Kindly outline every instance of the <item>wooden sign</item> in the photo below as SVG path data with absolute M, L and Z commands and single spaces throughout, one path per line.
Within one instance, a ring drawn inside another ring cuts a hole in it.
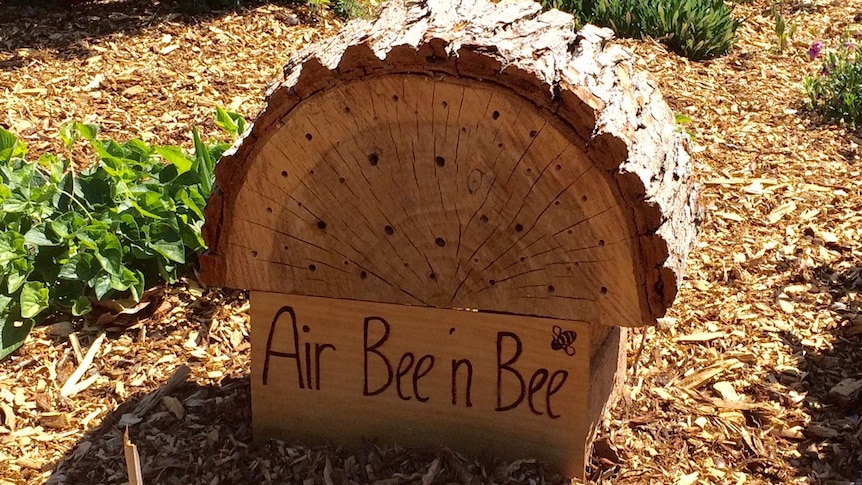
M 446 445 L 472 454 L 513 459 L 531 457 L 548 462 L 554 470 L 571 475 L 582 475 L 590 422 L 588 410 L 590 391 L 590 326 L 582 322 L 454 310 L 446 310 L 269 293 L 254 292 L 251 301 L 252 335 L 252 403 L 255 438 L 273 437 L 300 442 L 333 442 L 357 446 L 363 438 L 404 445 L 434 447 Z

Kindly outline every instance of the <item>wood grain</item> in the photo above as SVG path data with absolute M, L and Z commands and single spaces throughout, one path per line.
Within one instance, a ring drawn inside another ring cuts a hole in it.
M 389 3 L 378 19 L 353 21 L 337 36 L 298 53 L 285 69 L 285 80 L 271 90 L 268 105 L 245 138 L 218 164 L 218 189 L 208 204 L 204 236 L 211 250 L 202 259 L 202 277 L 207 283 L 264 291 L 445 308 L 468 308 L 584 321 L 599 325 L 639 326 L 663 314 L 675 295 L 685 257 L 695 235 L 698 215 L 688 160 L 671 113 L 651 82 L 633 70 L 630 56 L 608 42 L 609 31 L 589 27 L 577 33 L 571 31 L 571 16 L 555 11 L 541 13 L 533 2 L 433 1 L 422 3 Z

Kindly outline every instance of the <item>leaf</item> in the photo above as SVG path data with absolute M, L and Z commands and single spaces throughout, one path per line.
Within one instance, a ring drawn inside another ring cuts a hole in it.
M 144 292 L 145 282 L 145 277 L 143 273 L 139 270 L 135 271 L 136 282 L 130 285 L 129 290 L 130 290 L 135 301 L 140 301 Z
M 97 299 L 100 300 L 111 290 L 111 279 L 110 275 L 106 273 L 102 273 L 94 278 L 89 282 L 93 288 Z
M 62 267 L 59 272 L 58 277 L 62 279 L 76 281 L 89 281 L 96 275 L 99 270 L 99 266 L 95 259 L 95 255 L 88 253 L 79 253 L 72 256 Z
M 156 153 L 158 154 L 167 161 L 176 167 L 178 174 L 184 173 L 190 170 L 193 164 L 193 160 L 189 159 L 182 151 L 181 148 L 174 146 L 160 146 L 155 148 Z
M 98 126 L 94 124 L 86 124 L 78 122 L 75 122 L 74 125 L 75 130 L 80 134 L 80 136 L 89 141 L 94 141 L 96 137 L 98 130 Z
M 46 224 L 38 224 L 40 225 L 33 226 L 24 236 L 25 243 L 35 246 L 57 246 L 59 243 L 52 241 L 46 234 Z
M 24 258 L 18 258 L 6 266 L 7 291 L 9 295 L 15 293 L 23 284 L 34 269 L 32 263 L 28 260 Z
M 75 121 L 67 123 L 62 126 L 59 133 L 60 137 L 67 149 L 71 149 L 79 136 L 78 132 L 75 129 Z
M 201 179 L 203 193 L 210 194 L 214 183 L 214 162 L 211 157 L 207 148 L 202 141 L 196 127 L 193 127 L 193 138 L 194 142 L 196 163 L 194 167 Z
M 176 239 L 169 240 L 165 239 L 158 240 L 150 243 L 149 246 L 167 259 L 181 264 L 185 262 L 184 246 L 180 237 L 177 234 Z
M 27 336 L 33 327 L 34 323 L 32 320 L 22 321 L 15 321 L 9 316 L 4 316 L 0 315 L 0 360 L 5 359 L 23 344 Z
M 85 296 L 80 296 L 73 302 L 72 309 L 72 314 L 75 316 L 80 316 L 90 312 L 92 309 L 92 305 L 89 298 Z
M 26 147 L 23 143 L 19 141 L 17 137 L 10 132 L 0 127 L 0 161 L 4 162 L 8 162 L 17 157 L 23 157 L 26 153 Z
M 195 215 L 202 219 L 204 218 L 204 214 L 199 205 L 186 190 L 180 190 L 178 194 L 180 201 L 184 203 Z M 193 195 L 200 196 L 195 189 Z M 205 200 L 204 203 L 205 206 Z
M 677 113 L 677 114 L 673 115 L 675 116 L 675 122 L 678 124 L 684 124 L 692 122 L 692 120 L 689 116 L 682 114 Z
M 28 282 L 22 286 L 20 298 L 21 314 L 22 318 L 33 318 L 44 310 L 48 308 L 49 304 L 49 291 L 42 282 Z
M 14 231 L 6 231 L 0 235 L 0 266 L 6 265 L 11 261 L 27 254 L 24 245 L 24 237 L 20 234 Z
M 235 137 L 238 136 L 238 127 L 235 121 L 231 117 L 225 110 L 218 106 L 216 106 L 215 121 L 216 125 Z
M 95 252 L 95 256 L 103 269 L 109 274 L 115 276 L 121 276 L 123 268 L 123 253 L 121 244 L 118 238 L 114 235 L 110 233 L 105 233 L 103 239 L 96 241 L 97 248 Z

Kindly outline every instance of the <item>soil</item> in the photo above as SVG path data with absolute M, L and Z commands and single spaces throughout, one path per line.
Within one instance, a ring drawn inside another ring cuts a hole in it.
M 782 2 L 777 5 L 787 24 L 797 27 L 787 46 L 779 52 L 771 0 L 736 4 L 734 14 L 744 20 L 730 54 L 707 62 L 691 62 L 650 39 L 619 41 L 637 54 L 637 65 L 653 75 L 688 133 L 707 214 L 697 248 L 690 254 L 687 275 L 673 308 L 657 325 L 630 333 L 628 372 L 621 399 L 605 420 L 593 454 L 590 479 L 604 483 L 851 483 L 862 480 L 862 401 L 853 388 L 862 384 L 862 252 L 861 134 L 828 122 L 806 109 L 801 80 L 820 71 L 820 61 L 808 58 L 807 49 L 814 40 L 836 49 L 847 36 L 860 43 L 862 6 L 844 0 Z M 126 426 L 140 456 L 146 483 L 294 483 L 561 483 L 567 480 L 547 473 L 536 461 L 471 460 L 445 448 L 431 453 L 371 443 L 357 449 L 252 442 L 250 432 L 248 302 L 245 292 L 204 288 L 190 277 L 179 284 L 151 289 L 142 304 L 120 312 L 117 305 L 104 307 L 84 321 L 60 322 L 36 329 L 19 352 L 0 364 L 0 484 L 60 483 L 77 484 L 129 482 L 122 450 Z M 260 4 L 191 16 L 157 0 L 105 0 L 71 7 L 4 7 L 0 30 L 0 124 L 25 140 L 34 159 L 44 152 L 66 153 L 57 132 L 71 119 L 98 123 L 106 136 L 191 147 L 191 125 L 198 125 L 206 135 L 222 137 L 210 116 L 216 105 L 232 108 L 250 118 L 262 107 L 266 83 L 277 78 L 290 52 L 335 32 L 343 22 L 325 11 L 292 5 Z M 87 356 L 93 357 L 75 390 L 61 394 L 62 386 Z M 88 156 L 77 148 L 72 154 L 83 165 Z

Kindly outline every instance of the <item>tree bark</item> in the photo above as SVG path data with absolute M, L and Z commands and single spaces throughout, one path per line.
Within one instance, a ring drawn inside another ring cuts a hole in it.
M 250 129 L 217 166 L 217 188 L 207 205 L 204 237 L 211 250 L 202 259 L 202 278 L 206 283 L 262 291 L 450 308 L 465 308 L 576 320 L 607 325 L 638 326 L 663 316 L 675 297 L 700 218 L 690 161 L 672 114 L 652 80 L 634 70 L 631 55 L 611 41 L 611 30 L 588 26 L 575 33 L 571 15 L 527 1 L 433 0 L 387 3 L 376 20 L 352 20 L 338 35 L 299 51 L 285 67 L 284 80 L 270 88 L 267 105 Z

